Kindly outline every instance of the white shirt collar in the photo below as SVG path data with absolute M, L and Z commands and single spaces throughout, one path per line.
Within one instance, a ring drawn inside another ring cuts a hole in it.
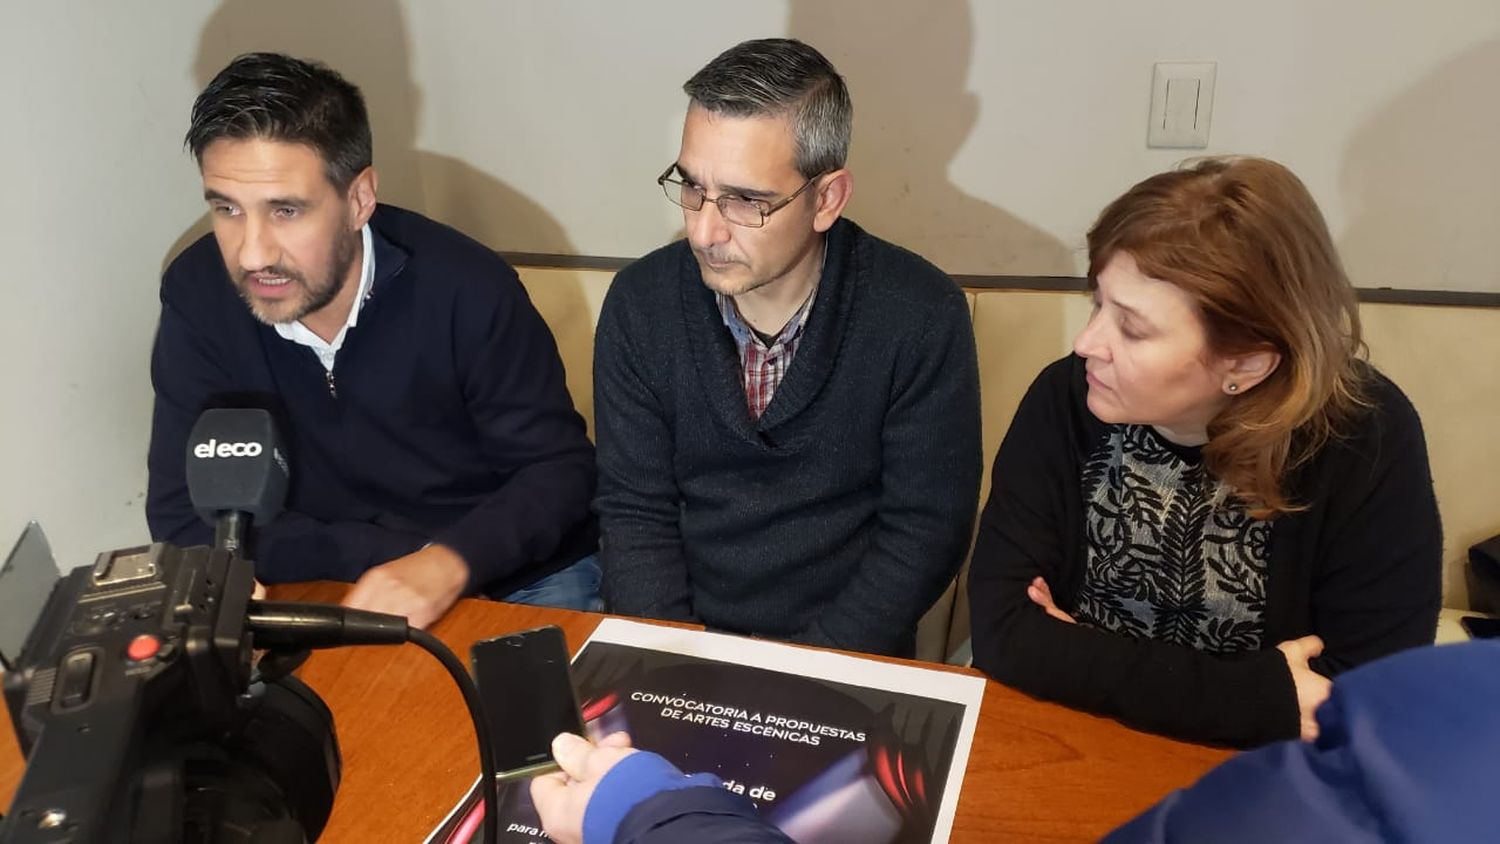
M 358 289 L 345 324 L 330 344 L 324 341 L 304 325 L 300 320 L 292 323 L 277 323 L 273 327 L 282 338 L 311 348 L 317 354 L 325 369 L 331 371 L 336 354 L 340 349 L 349 329 L 355 326 L 364 301 L 369 295 L 373 282 L 375 269 L 371 229 L 367 223 L 362 229 L 363 254 Z

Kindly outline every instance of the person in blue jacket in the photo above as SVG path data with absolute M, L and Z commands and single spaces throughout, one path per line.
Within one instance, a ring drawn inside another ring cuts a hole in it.
M 1176 791 L 1105 839 L 1110 844 L 1145 842 L 1380 842 L 1472 842 L 1500 839 L 1500 655 L 1500 641 L 1478 641 L 1405 651 L 1344 674 L 1334 680 L 1330 697 L 1317 711 L 1320 730 L 1316 742 L 1285 741 L 1228 759 L 1189 788 Z
M 1476 641 L 1465 644 L 1412 649 L 1368 664 L 1336 678 L 1329 698 L 1316 712 L 1320 727 L 1316 741 L 1286 740 L 1228 759 L 1189 788 L 1175 792 L 1104 839 L 1109 844 L 1148 842 L 1446 842 L 1493 841 L 1500 837 L 1500 673 L 1500 641 Z M 725 790 L 712 774 L 685 775 L 660 756 L 630 748 L 627 737 L 619 733 L 595 744 L 565 733 L 555 739 L 552 750 L 563 772 L 532 780 L 532 798 L 548 834 L 560 844 L 652 844 L 656 842 L 788 842 L 787 836 L 760 820 L 748 800 Z

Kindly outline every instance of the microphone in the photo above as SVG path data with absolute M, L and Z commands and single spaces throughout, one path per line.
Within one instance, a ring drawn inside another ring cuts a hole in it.
M 281 510 L 286 496 L 289 472 L 281 441 L 270 413 L 262 408 L 207 409 L 197 420 L 188 439 L 185 474 L 191 502 L 201 518 L 215 526 L 215 548 L 239 553 L 250 521 L 268 522 Z
M 264 524 L 279 514 L 286 497 L 289 471 L 279 435 L 270 412 L 262 409 L 230 408 L 203 411 L 188 439 L 186 479 L 192 504 L 201 518 L 216 526 L 215 547 L 241 557 L 245 532 L 252 521 Z M 335 606 L 259 601 L 249 601 L 246 623 L 258 648 L 324 648 L 350 644 L 404 643 L 409 636 L 405 617 L 353 610 Z

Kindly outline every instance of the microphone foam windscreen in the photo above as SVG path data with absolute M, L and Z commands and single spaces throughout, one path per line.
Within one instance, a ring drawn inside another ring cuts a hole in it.
M 199 417 L 188 439 L 186 459 L 186 479 L 192 504 L 200 516 L 211 523 L 223 510 L 249 513 L 257 523 L 267 523 L 279 512 L 285 500 L 289 472 L 284 452 L 271 413 L 262 409 L 209 409 Z

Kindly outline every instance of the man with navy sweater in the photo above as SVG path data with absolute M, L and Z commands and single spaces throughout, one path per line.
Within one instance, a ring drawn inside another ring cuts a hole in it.
M 845 166 L 853 112 L 843 79 L 821 54 L 797 40 L 771 39 L 741 43 L 712 61 L 684 86 L 691 99 L 678 157 L 656 181 L 682 210 L 687 237 L 622 269 L 610 287 L 596 334 L 595 387 L 605 599 L 611 612 L 700 622 L 712 628 L 854 650 L 910 656 L 917 622 L 958 571 L 970 538 L 981 471 L 977 362 L 965 296 L 950 278 L 918 256 L 873 237 L 841 217 L 853 184 Z
M 550 332 L 527 298 L 514 271 L 490 249 L 417 214 L 377 203 L 368 118 L 360 91 L 326 66 L 269 53 L 240 56 L 216 77 L 195 101 L 187 142 L 199 164 L 214 231 L 185 250 L 165 272 L 161 290 L 162 313 L 151 364 L 155 399 L 147 512 L 153 538 L 184 544 L 207 543 L 212 534 L 193 512 L 184 481 L 185 441 L 198 414 L 206 407 L 248 405 L 270 408 L 286 436 L 292 472 L 286 513 L 252 531 L 249 548 L 261 581 L 353 580 L 346 604 L 405 616 L 426 627 L 464 594 L 582 609 L 597 608 L 596 530 L 587 509 L 595 484 L 594 452 L 565 387 L 563 367 Z

